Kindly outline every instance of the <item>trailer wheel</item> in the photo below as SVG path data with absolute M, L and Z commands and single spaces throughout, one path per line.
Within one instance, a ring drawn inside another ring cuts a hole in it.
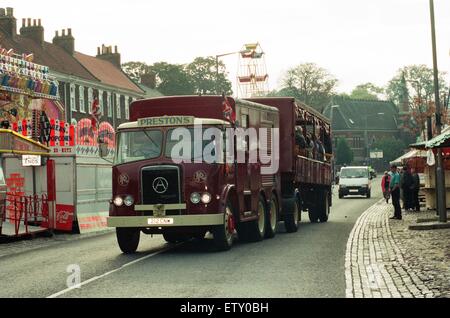
M 243 240 L 251 242 L 259 242 L 263 240 L 265 236 L 267 220 L 266 222 L 266 204 L 264 199 L 261 195 L 258 204 L 258 216 L 259 216 L 258 220 L 253 221 L 244 223 L 242 223 L 240 227 L 241 237 Z
M 274 238 L 276 235 L 278 227 L 279 213 L 279 207 L 278 202 L 275 196 L 272 196 L 269 209 L 267 209 L 267 214 L 266 218 L 267 220 L 266 229 L 266 233 L 265 237 L 268 238 Z
M 286 211 L 293 211 L 292 213 L 284 214 L 284 221 L 287 234 L 288 233 L 294 233 L 298 232 L 299 222 L 301 214 L 301 212 L 298 201 L 297 199 L 293 199 L 289 200 L 286 200 L 284 204 L 283 210 Z
M 224 218 L 224 224 L 216 226 L 212 229 L 213 239 L 214 237 L 214 244 L 216 248 L 220 251 L 225 251 L 230 250 L 234 242 L 235 231 L 236 227 L 236 221 L 234 216 L 232 203 L 228 202 L 226 206 Z
M 330 211 L 329 196 L 327 191 L 324 191 L 322 194 L 320 203 L 319 218 L 320 222 L 324 223 L 328 222 Z
M 121 250 L 124 254 L 131 254 L 135 253 L 138 247 L 140 239 L 140 230 L 135 228 L 117 228 L 116 230 L 116 234 L 118 243 Z
M 310 208 L 308 214 L 309 214 L 309 218 L 311 223 L 319 223 L 319 216 L 317 212 L 317 208 Z

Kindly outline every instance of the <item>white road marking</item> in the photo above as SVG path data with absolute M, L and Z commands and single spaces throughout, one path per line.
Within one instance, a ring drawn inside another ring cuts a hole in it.
M 165 248 L 157 252 L 148 255 L 125 264 L 118 268 L 111 271 L 105 273 L 99 276 L 94 277 L 79 284 L 56 293 L 45 298 L 56 298 L 75 290 L 80 289 L 81 287 L 91 283 L 95 281 L 110 275 L 130 266 L 134 265 L 138 263 L 166 252 L 173 249 L 183 244 L 178 244 L 173 246 Z

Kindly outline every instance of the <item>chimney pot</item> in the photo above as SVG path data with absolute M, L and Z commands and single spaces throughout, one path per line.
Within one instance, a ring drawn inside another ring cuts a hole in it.
M 116 44 L 115 48 L 115 52 L 117 55 L 118 51 L 118 46 Z
M 97 47 L 97 56 L 101 55 L 101 48 L 99 47 Z
M 66 31 L 64 28 L 62 31 L 62 36 L 65 37 L 66 35 Z
M 24 17 L 22 20 L 22 27 L 25 27 L 26 25 L 26 20 Z
M 37 20 L 35 19 L 33 19 L 33 26 L 37 26 Z
M 59 37 L 59 31 L 55 31 L 55 37 Z
M 41 26 L 41 19 L 38 19 L 38 26 Z
M 12 17 L 13 17 L 13 8 L 9 7 L 8 8 L 7 6 L 6 11 L 7 16 Z
M 70 28 L 68 28 L 68 35 L 71 36 L 72 36 L 72 29 Z
M 32 26 L 32 22 L 30 21 L 33 19 L 29 18 L 27 20 L 28 25 L 26 26 L 31 27 Z
M 0 8 L 0 16 L 5 16 L 6 14 L 6 12 L 4 8 Z

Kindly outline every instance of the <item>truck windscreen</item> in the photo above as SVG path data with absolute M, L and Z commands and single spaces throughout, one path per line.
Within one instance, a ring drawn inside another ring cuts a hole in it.
M 115 157 L 115 165 L 149 159 L 154 159 L 160 157 L 162 151 L 163 139 L 163 133 L 158 130 L 145 130 L 141 131 L 137 131 L 123 132 L 119 134 L 119 140 L 117 154 Z

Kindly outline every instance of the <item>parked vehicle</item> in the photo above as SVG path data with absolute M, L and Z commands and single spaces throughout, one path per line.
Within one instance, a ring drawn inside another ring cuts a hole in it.
M 349 195 L 360 195 L 368 197 L 366 198 L 371 198 L 371 180 L 373 179 L 371 175 L 368 167 L 345 167 L 341 169 L 340 177 L 339 192 L 339 198 L 341 199 Z

